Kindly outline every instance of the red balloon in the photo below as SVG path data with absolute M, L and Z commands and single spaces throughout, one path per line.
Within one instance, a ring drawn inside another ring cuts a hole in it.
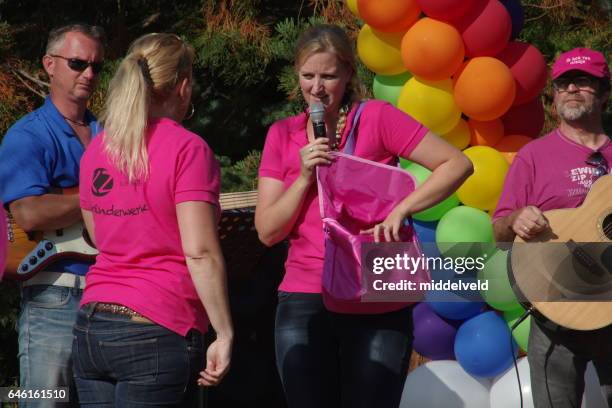
M 524 104 L 511 107 L 507 113 L 502 116 L 502 121 L 504 125 L 505 135 L 519 134 L 534 137 L 539 136 L 543 128 L 545 117 L 544 108 L 541 98 L 539 96 Z
M 422 11 L 428 16 L 435 19 L 443 21 L 449 21 L 457 19 L 464 15 L 474 4 L 476 0 L 416 0 Z
M 510 38 L 512 27 L 512 23 L 511 18 L 506 8 L 497 0 L 474 0 L 476 1 L 472 8 L 464 15 L 460 18 L 451 22 L 459 31 L 462 35 L 465 44 L 467 57 L 488 56 L 494 56 L 503 50 L 507 45 Z
M 544 89 L 547 79 L 547 68 L 545 59 L 539 50 L 531 44 L 513 41 L 500 53 L 496 57 L 508 66 L 516 82 L 516 95 L 514 105 L 520 105 L 532 100 Z

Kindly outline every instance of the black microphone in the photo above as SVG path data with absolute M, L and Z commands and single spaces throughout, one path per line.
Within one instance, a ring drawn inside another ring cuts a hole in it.
M 313 102 L 310 106 L 310 117 L 313 127 L 313 131 L 315 138 L 326 137 L 326 128 L 324 118 L 325 112 L 325 108 L 321 102 Z

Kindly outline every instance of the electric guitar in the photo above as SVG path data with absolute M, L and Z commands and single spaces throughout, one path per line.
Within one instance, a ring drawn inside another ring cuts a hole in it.
M 512 247 L 509 259 L 509 277 L 518 299 L 525 305 L 531 305 L 542 315 L 558 325 L 577 330 L 594 330 L 612 324 L 612 175 L 607 175 L 598 179 L 591 188 L 583 204 L 576 209 L 558 209 L 544 212 L 550 227 L 528 243 L 517 236 Z
M 49 265 L 59 260 L 66 259 L 88 262 L 93 262 L 98 252 L 91 241 L 84 226 L 81 222 L 62 229 L 50 231 L 27 233 L 17 225 L 11 214 L 7 213 L 8 252 L 6 268 L 4 278 L 10 280 L 25 281 Z M 220 204 L 223 211 L 254 207 L 257 199 L 257 191 L 246 191 L 248 192 L 225 193 L 220 195 Z M 79 192 L 76 188 L 68 190 L 63 190 L 63 194 L 74 194 Z M 222 221 L 226 223 L 232 221 L 225 217 Z

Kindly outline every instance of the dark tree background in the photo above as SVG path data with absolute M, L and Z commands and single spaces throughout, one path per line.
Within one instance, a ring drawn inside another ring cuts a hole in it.
M 66 0 L 0 0 L 0 139 L 13 122 L 41 104 L 47 91 L 46 78 L 40 63 L 49 30 L 54 27 L 76 21 L 104 26 L 109 40 L 101 85 L 92 100 L 91 109 L 98 113 L 103 103 L 106 86 L 118 63 L 132 40 L 147 32 L 173 32 L 185 37 L 196 49 L 198 57 L 195 68 L 196 86 L 194 92 L 195 116 L 185 125 L 206 139 L 221 159 L 224 191 L 240 191 L 254 188 L 259 157 L 268 125 L 276 119 L 298 111 L 301 107 L 289 97 L 295 89 L 296 83 L 291 64 L 294 41 L 303 28 L 317 21 L 327 21 L 342 25 L 354 39 L 362 23 L 351 14 L 341 0 L 100 0 L 93 2 Z M 559 52 L 578 46 L 586 46 L 601 50 L 606 56 L 610 55 L 612 34 L 610 23 L 612 4 L 609 0 L 522 0 L 526 16 L 525 27 L 519 38 L 537 46 L 550 63 Z M 18 291 L 9 283 L 0 284 L 0 385 L 15 384 L 17 379 L 15 319 L 18 308 Z M 359 74 L 369 89 L 372 79 L 372 74 L 360 66 Z M 546 131 L 554 126 L 554 119 L 548 110 Z M 547 108 L 551 100 L 548 88 L 544 96 Z M 609 111 L 606 115 L 606 128 L 610 130 Z

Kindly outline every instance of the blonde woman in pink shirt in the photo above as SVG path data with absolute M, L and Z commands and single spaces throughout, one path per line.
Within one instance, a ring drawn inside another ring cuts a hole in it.
M 147 34 L 133 43 L 110 84 L 105 110 L 101 121 L 105 130 L 94 139 L 82 158 L 80 172 L 80 199 L 85 224 L 100 253 L 89 272 L 74 332 L 73 354 L 76 382 L 81 406 L 189 406 L 194 404 L 197 385 L 217 385 L 229 369 L 233 332 L 228 303 L 225 268 L 217 233 L 219 182 L 219 167 L 210 148 L 199 136 L 186 130 L 180 125 L 191 105 L 193 49 L 175 34 Z M 216 338 L 204 355 L 202 338 L 210 322 L 215 330 Z
M 321 294 L 321 280 L 324 256 L 324 239 L 315 179 L 315 167 L 330 163 L 330 150 L 343 150 L 353 119 L 363 96 L 357 75 L 352 43 L 340 28 L 322 24 L 307 30 L 298 40 L 295 53 L 295 69 L 299 82 L 299 91 L 307 105 L 320 102 L 325 108 L 324 120 L 327 133 L 316 139 L 309 112 L 278 121 L 271 126 L 265 144 L 259 171 L 259 194 L 255 222 L 261 240 L 269 246 L 287 239 L 290 246 L 285 268 L 286 273 L 280 286 L 275 333 L 277 364 L 289 407 L 352 407 L 398 407 L 412 347 L 412 309 L 408 307 L 383 313 L 369 313 L 346 314 L 330 312 L 324 306 Z M 364 104 L 358 125 L 359 133 L 354 150 L 354 155 L 384 164 L 395 164 L 399 155 L 417 162 L 434 171 L 429 179 L 396 207 L 383 222 L 372 228 L 376 240 L 397 241 L 400 226 L 407 216 L 431 206 L 449 196 L 472 171 L 471 163 L 461 152 L 432 133 L 421 124 L 386 102 L 373 100 Z

